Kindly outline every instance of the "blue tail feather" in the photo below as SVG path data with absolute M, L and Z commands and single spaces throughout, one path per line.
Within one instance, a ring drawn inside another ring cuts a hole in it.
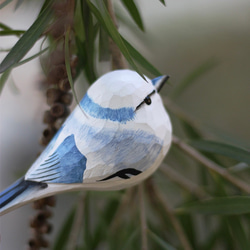
M 47 187 L 47 184 L 38 182 L 24 180 L 24 177 L 18 180 L 13 184 L 2 192 L 0 194 L 0 209 L 2 209 L 20 195 L 25 191 L 32 188 L 38 188 L 42 189 Z

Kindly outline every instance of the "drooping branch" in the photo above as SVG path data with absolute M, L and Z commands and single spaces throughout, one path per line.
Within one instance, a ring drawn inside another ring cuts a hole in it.
M 224 168 L 206 157 L 190 146 L 176 136 L 173 136 L 173 143 L 180 149 L 196 160 L 201 163 L 210 170 L 218 174 L 231 183 L 245 192 L 249 194 L 250 192 L 250 185 L 249 185 L 236 177 L 235 177 L 228 172 L 227 169 Z
M 118 69 L 123 69 L 127 68 L 127 65 L 121 52 L 117 45 L 114 42 L 110 37 L 109 40 L 109 46 L 112 59 L 112 68 L 113 70 Z M 118 26 L 114 11 L 113 7 L 112 2 L 113 1 L 109 0 L 107 2 L 108 11 L 110 15 L 113 22 L 118 29 Z
M 192 250 L 192 248 L 184 231 L 178 219 L 174 213 L 168 202 L 166 197 L 164 196 L 163 195 L 157 186 L 149 179 L 147 181 L 147 192 L 151 193 L 150 194 L 150 198 L 154 201 L 156 202 L 157 201 L 163 208 L 171 222 L 174 229 L 177 235 L 184 250 Z
M 204 198 L 208 198 L 209 196 L 201 187 L 183 176 L 165 163 L 162 163 L 160 168 L 159 171 L 160 171 L 168 178 L 172 181 L 176 183 L 183 188 L 200 199 Z

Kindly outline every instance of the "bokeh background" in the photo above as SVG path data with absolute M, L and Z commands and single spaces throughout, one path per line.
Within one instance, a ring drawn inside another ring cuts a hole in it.
M 152 1 L 138 0 L 145 27 L 145 33 L 137 30 L 132 21 L 123 22 L 130 19 L 120 9 L 120 4 L 116 5 L 120 20 L 120 30 L 123 35 L 154 65 L 162 72 L 171 76 L 171 86 L 166 87 L 164 94 L 171 96 L 179 82 L 194 70 L 207 61 L 217 62 L 215 67 L 201 77 L 197 81 L 175 100 L 177 105 L 216 134 L 220 134 L 222 141 L 250 149 L 250 76 L 250 0 L 167 0 L 167 8 L 158 1 Z M 0 97 L 0 190 L 5 188 L 24 173 L 42 149 L 38 142 L 44 127 L 42 123 L 42 116 L 46 106 L 44 97 L 39 84 L 43 78 L 39 60 L 36 59 L 14 70 Z M 0 218 L 0 250 L 7 250 L 24 249 L 29 235 L 29 218 L 33 212 L 30 205 L 27 205 Z M 14 11 L 15 4 L 11 4 L 0 11 L 0 21 L 15 29 L 27 29 L 35 19 L 40 9 L 39 2 L 29 2 Z M 59 196 L 55 213 L 55 230 L 51 237 L 56 233 L 62 219 L 69 209 L 75 198 L 74 194 L 64 194 Z M 0 50 L 11 48 L 16 41 L 16 37 L 0 37 Z M 34 54 L 40 48 L 37 43 L 27 56 Z M 77 88 L 79 98 L 84 92 L 79 81 Z M 6 53 L 1 52 L 0 56 L 1 62 Z M 174 125 L 174 131 L 178 129 Z M 101 74 L 103 69 L 99 69 Z

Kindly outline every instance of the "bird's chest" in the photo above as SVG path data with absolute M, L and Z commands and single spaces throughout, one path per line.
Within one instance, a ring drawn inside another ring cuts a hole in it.
M 82 145 L 82 150 L 87 159 L 85 175 L 89 173 L 93 178 L 93 175 L 99 176 L 111 173 L 126 168 L 135 168 L 143 171 L 150 167 L 158 156 L 162 148 L 162 142 L 154 135 L 141 130 L 113 129 L 104 128 L 95 132 L 93 128 L 84 128 L 91 132 Z

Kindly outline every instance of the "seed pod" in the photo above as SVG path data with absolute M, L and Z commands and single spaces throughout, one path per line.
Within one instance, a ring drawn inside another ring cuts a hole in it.
M 55 103 L 51 106 L 50 111 L 50 113 L 53 117 L 58 118 L 64 116 L 64 115 L 66 112 L 66 106 L 64 104 L 60 103 Z
M 49 127 L 45 129 L 44 130 L 42 134 L 42 136 L 40 140 L 40 144 L 46 146 L 53 137 L 55 135 L 56 131 L 57 130 L 53 127 Z
M 43 199 L 37 200 L 33 202 L 32 207 L 37 210 L 42 209 L 46 206 L 46 202 L 44 197 Z
M 68 80 L 69 79 L 64 79 L 60 81 L 58 85 L 60 90 L 66 92 L 68 92 L 71 88 L 70 84 Z
M 63 79 L 67 78 L 67 74 L 65 64 L 62 64 L 64 63 L 58 65 L 52 66 L 52 67 L 49 72 L 47 78 L 48 82 L 51 84 L 56 84 L 62 80 Z
M 45 198 L 47 206 L 54 207 L 56 203 L 56 201 L 55 196 L 49 196 L 51 197 L 47 197 Z
M 50 88 L 46 91 L 47 103 L 47 104 L 51 106 L 52 105 L 59 100 L 61 95 L 62 95 L 62 91 L 58 89 L 54 88 Z
M 57 119 L 53 116 L 51 114 L 49 110 L 48 110 L 44 112 L 43 121 L 43 123 L 48 124 L 53 124 L 56 120 Z
M 38 236 L 33 239 L 29 240 L 28 244 L 30 248 L 30 249 L 34 249 L 35 250 L 40 249 L 40 247 L 44 247 L 45 248 L 49 247 L 49 244 L 47 240 L 46 240 L 42 237 L 38 235 L 35 236 Z
M 71 104 L 73 100 L 73 96 L 72 93 L 66 93 L 62 95 L 61 94 L 60 101 L 66 105 L 70 105 Z
M 52 230 L 52 225 L 49 223 L 45 223 L 40 227 L 39 228 L 39 232 L 42 234 L 47 234 L 51 232 Z
M 63 50 L 59 49 L 56 50 L 51 52 L 51 53 L 48 58 L 48 62 L 49 68 L 53 67 L 55 65 L 64 64 L 65 62 L 65 52 Z

